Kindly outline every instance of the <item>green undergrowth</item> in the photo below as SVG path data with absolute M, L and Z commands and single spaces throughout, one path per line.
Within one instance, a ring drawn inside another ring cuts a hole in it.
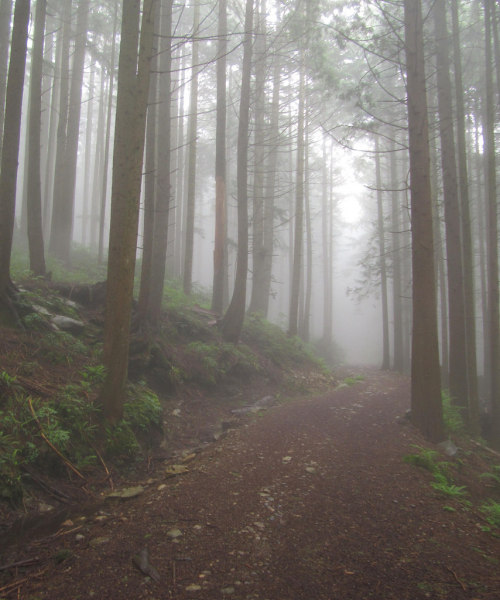
M 13 278 L 20 287 L 17 300 L 23 331 L 5 330 L 0 355 L 0 497 L 15 503 L 19 502 L 30 470 L 52 476 L 66 476 L 73 467 L 84 475 L 110 468 L 132 465 L 148 452 L 152 444 L 161 441 L 164 409 L 161 398 L 166 399 L 169 394 L 181 394 L 185 385 L 214 391 L 215 386 L 229 382 L 250 384 L 252 380 L 282 382 L 287 379 L 300 391 L 306 392 L 309 381 L 302 373 L 317 373 L 322 378 L 328 371 L 323 363 L 306 344 L 256 315 L 246 317 L 241 343 L 229 344 L 222 339 L 217 324 L 217 318 L 209 309 L 210 298 L 199 288 L 188 298 L 177 281 L 166 281 L 164 297 L 164 312 L 160 327 L 152 333 L 135 327 L 132 337 L 128 388 L 123 420 L 113 427 L 106 425 L 98 398 L 105 372 L 102 363 L 102 337 L 103 307 L 86 308 L 69 301 L 53 288 L 50 281 L 28 276 L 26 255 L 16 249 L 13 255 Z M 58 261 L 48 261 L 53 281 L 74 284 L 91 284 L 104 279 L 103 267 L 96 264 L 95 257 L 77 248 L 73 254 L 71 269 Z M 62 315 L 83 322 L 83 330 L 77 334 L 54 329 L 51 319 L 55 315 Z
M 2 371 L 0 377 L 4 391 L 0 405 L 0 498 L 8 499 L 14 504 L 22 498 L 25 474 L 32 469 L 54 476 L 63 475 L 70 465 L 83 474 L 92 472 L 104 459 L 118 465 L 139 457 L 147 445 L 152 427 L 160 428 L 162 408 L 158 397 L 143 383 L 129 385 L 124 410 L 124 418 L 116 427 L 106 426 L 102 413 L 102 408 L 97 399 L 97 392 L 105 374 L 104 368 L 100 365 L 92 365 L 82 368 L 78 381 L 62 386 L 53 397 L 43 398 L 28 394 L 15 378 Z
M 460 485 L 465 471 L 469 471 L 469 482 L 470 480 L 470 464 L 474 464 L 474 460 L 467 466 L 467 461 L 473 455 L 472 451 L 464 452 L 462 458 L 454 458 L 450 460 L 440 460 L 440 453 L 432 449 L 419 446 L 415 446 L 417 452 L 409 454 L 403 457 L 404 462 L 428 471 L 433 477 L 430 486 L 435 492 L 439 498 L 455 501 L 455 505 L 445 504 L 442 509 L 453 514 L 458 508 L 463 511 L 476 510 L 488 524 L 481 529 L 498 537 L 500 526 L 500 465 L 492 465 L 490 471 L 480 473 L 474 466 L 473 483 L 482 482 L 478 485 L 474 485 L 474 494 L 471 493 L 466 485 Z
M 342 383 L 348 386 L 351 386 L 363 381 L 365 376 L 361 375 L 357 375 L 353 376 L 345 377 Z
M 457 434 L 463 434 L 465 431 L 465 425 L 460 407 L 452 403 L 452 400 L 448 390 L 442 390 L 442 398 L 443 418 L 445 429 L 448 435 Z
M 315 355 L 312 348 L 297 336 L 289 336 L 278 326 L 267 321 L 257 314 L 252 314 L 247 317 L 244 324 L 242 335 L 242 341 L 258 349 L 259 353 L 277 366 L 284 368 L 302 365 L 314 367 L 325 372 L 329 371 L 322 359 Z

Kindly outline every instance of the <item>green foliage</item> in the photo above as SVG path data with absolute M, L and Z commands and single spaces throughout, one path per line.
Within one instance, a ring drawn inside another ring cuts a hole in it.
M 158 397 L 142 383 L 129 386 L 128 397 L 124 406 L 124 419 L 133 429 L 137 428 L 143 431 L 147 431 L 152 425 L 159 425 L 161 421 L 162 408 Z
M 0 498 L 9 499 L 12 503 L 17 503 L 22 496 L 21 476 L 20 465 L 22 461 L 20 442 L 12 435 L 0 429 Z M 0 419 L 3 423 L 4 413 L 0 410 Z
M 492 468 L 492 472 L 487 472 L 480 474 L 480 476 L 483 480 L 487 479 L 492 481 L 495 488 L 499 489 L 500 491 L 500 465 L 494 465 Z
M 411 464 L 424 469 L 433 474 L 435 481 L 430 483 L 431 487 L 440 494 L 450 497 L 457 498 L 461 498 L 467 494 L 465 486 L 458 486 L 451 482 L 449 474 L 450 470 L 450 463 L 444 461 L 436 462 L 439 453 L 433 450 L 416 446 L 420 453 L 407 455 L 403 457 L 404 462 Z M 445 507 L 445 510 L 449 510 L 449 507 Z
M 278 326 L 270 323 L 257 314 L 253 314 L 246 319 L 244 324 L 242 336 L 243 341 L 256 346 L 265 357 L 280 367 L 288 367 L 294 365 L 307 364 L 327 370 L 323 362 L 315 356 L 309 347 L 301 340 L 296 336 L 290 337 Z
M 0 374 L 0 384 L 3 385 L 8 388 L 12 387 L 16 382 L 16 378 L 15 376 L 11 376 L 5 371 L 1 371 Z
M 349 386 L 353 385 L 359 382 L 364 380 L 364 376 L 362 375 L 357 375 L 353 377 L 348 377 L 343 380 L 343 384 L 344 383 Z
M 432 473 L 438 472 L 439 468 L 435 461 L 438 455 L 436 451 L 429 449 L 416 446 L 421 451 L 417 454 L 410 454 L 403 457 L 403 461 L 409 464 L 417 466 L 426 470 Z
M 483 504 L 479 509 L 486 515 L 486 519 L 493 527 L 500 528 L 500 502 L 492 500 L 488 502 Z
M 139 444 L 135 435 L 129 423 L 125 419 L 114 426 L 106 426 L 105 431 L 105 448 L 106 454 L 117 459 L 124 459 L 132 457 L 139 451 Z
M 88 350 L 84 343 L 76 337 L 66 332 L 59 331 L 57 332 L 51 332 L 41 337 L 37 342 L 37 354 L 42 355 L 45 359 L 57 364 L 72 364 L 76 358 L 88 355 Z
M 47 270 L 52 273 L 52 278 L 57 281 L 72 283 L 76 281 L 82 284 L 86 283 L 90 284 L 106 279 L 106 261 L 99 265 L 94 253 L 87 249 L 74 244 L 72 248 L 71 263 L 70 268 L 67 263 L 51 257 L 47 257 Z
M 186 347 L 186 360 L 190 377 L 203 385 L 213 385 L 233 371 L 240 376 L 255 374 L 261 369 L 257 356 L 246 346 L 236 346 L 232 344 L 220 342 L 209 343 L 198 341 L 189 343 Z
M 202 342 L 190 342 L 186 348 L 187 358 L 191 373 L 194 379 L 203 384 L 215 384 L 222 370 L 218 363 L 218 346 L 215 344 L 209 344 Z
M 444 419 L 445 430 L 450 433 L 460 433 L 464 431 L 464 421 L 462 415 L 461 408 L 453 404 L 448 390 L 442 390 L 443 421 Z
M 17 379 L 15 376 L 11 376 L 8 372 L 4 371 L 0 371 L 0 401 L 2 398 L 2 396 L 6 396 L 10 393 L 14 391 L 18 386 Z
M 43 331 L 47 326 L 47 321 L 42 315 L 37 312 L 31 312 L 23 317 L 23 323 L 26 328 L 31 331 Z
M 451 497 L 458 498 L 463 496 L 467 493 L 465 486 L 459 486 L 452 484 L 445 480 L 443 481 L 442 476 L 439 476 L 437 481 L 431 483 L 431 487 L 435 490 L 441 494 Z
M 63 387 L 56 396 L 48 400 L 33 398 L 15 390 L 5 400 L 4 410 L 0 410 L 0 497 L 8 498 L 13 502 L 18 502 L 22 496 L 21 474 L 24 465 L 34 464 L 59 466 L 59 461 L 50 451 L 41 434 L 81 470 L 97 463 L 96 447 L 100 446 L 103 452 L 118 459 L 129 458 L 138 454 L 140 447 L 136 434 L 146 434 L 151 426 L 161 424 L 161 406 L 157 397 L 143 384 L 130 386 L 126 403 L 124 420 L 115 427 L 103 426 L 102 407 L 96 400 L 98 390 L 105 376 L 105 368 L 101 365 L 88 365 L 80 371 L 80 379 Z M 3 373 L 0 379 L 13 384 L 15 379 Z M 36 417 L 31 412 L 30 401 Z

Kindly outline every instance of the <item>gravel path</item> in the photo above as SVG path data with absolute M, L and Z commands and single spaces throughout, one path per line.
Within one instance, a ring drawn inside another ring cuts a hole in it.
M 415 430 L 401 419 L 410 402 L 407 378 L 372 371 L 361 383 L 341 387 L 322 397 L 300 399 L 249 417 L 243 426 L 233 430 L 201 454 L 184 463 L 190 471 L 167 480 L 159 472 L 137 499 L 108 501 L 100 514 L 66 523 L 57 536 L 25 547 L 14 559 L 39 558 L 38 564 L 16 572 L 0 586 L 14 583 L 10 597 L 37 599 L 158 599 L 339 600 L 500 599 L 500 540 L 482 530 L 478 512 L 438 496 L 430 486 L 430 473 L 403 462 L 403 456 L 415 451 L 414 444 L 425 445 Z M 454 513 L 442 508 L 450 503 Z

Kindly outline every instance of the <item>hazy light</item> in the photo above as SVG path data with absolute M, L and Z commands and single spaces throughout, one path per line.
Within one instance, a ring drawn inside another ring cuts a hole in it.
M 352 183 L 345 184 L 341 187 L 342 199 L 339 203 L 341 217 L 343 221 L 349 224 L 354 224 L 360 221 L 363 214 L 363 210 L 359 199 L 365 188 L 361 183 L 352 182 Z

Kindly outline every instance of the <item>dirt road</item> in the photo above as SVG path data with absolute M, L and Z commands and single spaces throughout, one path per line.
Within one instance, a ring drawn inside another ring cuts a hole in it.
M 477 510 L 436 494 L 429 484 L 432 478 L 428 472 L 403 462 L 404 455 L 415 451 L 414 444 L 425 445 L 414 429 L 400 420 L 409 404 L 409 380 L 395 375 L 372 372 L 362 382 L 340 388 L 324 396 L 285 403 L 253 417 L 185 465 L 190 471 L 172 478 L 155 477 L 137 498 L 109 501 L 100 513 L 79 521 L 77 515 L 51 539 L 29 545 L 10 560 L 38 559 L 37 564 L 11 572 L 2 584 L 12 597 L 36 599 L 166 599 L 339 600 L 500 599 L 500 540 L 482 529 L 483 522 Z M 464 476 L 470 473 L 465 463 Z

